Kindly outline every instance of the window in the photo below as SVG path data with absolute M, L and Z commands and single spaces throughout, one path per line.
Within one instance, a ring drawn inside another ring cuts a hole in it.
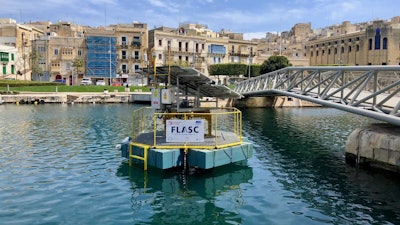
M 58 49 L 54 49 L 54 55 L 58 55 Z
M 386 51 L 387 47 L 387 38 L 385 38 L 387 37 L 383 38 L 383 44 L 382 49 L 385 49 Z
M 368 50 L 372 50 L 372 39 L 367 40 L 369 41 Z
M 132 46 L 140 47 L 141 45 L 141 38 L 139 36 L 135 36 L 133 37 Z
M 328 55 L 332 54 L 331 53 L 331 49 L 328 49 Z
M 82 50 L 79 49 L 78 52 L 78 56 L 82 56 Z
M 162 40 L 160 38 L 158 42 L 160 47 L 161 45 L 162 47 Z
M 351 46 L 348 46 L 348 52 L 351 52 L 352 50 Z
M 135 72 L 139 70 L 140 68 L 138 64 L 135 64 L 134 67 Z
M 316 56 L 319 56 L 319 51 L 316 51 Z
M 358 52 L 360 50 L 360 46 L 358 45 L 356 45 L 356 51 Z
M 122 64 L 121 67 L 123 73 L 128 73 L 127 66 L 126 64 Z
M 381 28 L 378 28 L 376 29 L 375 42 L 375 48 L 373 49 L 378 50 L 380 49 L 381 38 L 380 29 Z
M 121 53 L 121 57 L 122 59 L 126 59 L 126 51 L 122 51 Z
M 122 38 L 121 36 L 121 43 L 122 45 L 126 45 L 127 43 L 127 37 L 123 36 Z
M 161 60 L 162 60 L 162 54 L 158 54 L 158 59 Z
M 137 60 L 139 59 L 139 51 L 135 51 L 134 54 L 134 59 Z

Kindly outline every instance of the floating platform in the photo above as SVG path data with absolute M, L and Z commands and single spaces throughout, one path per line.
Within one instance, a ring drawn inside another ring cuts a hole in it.
M 153 74 L 154 86 L 151 90 L 151 107 L 145 107 L 134 111 L 132 121 L 132 136 L 121 145 L 122 156 L 129 159 L 129 164 L 142 163 L 145 171 L 149 165 L 160 169 L 167 169 L 175 167 L 181 167 L 185 169 L 192 167 L 203 169 L 208 169 L 249 159 L 253 154 L 253 144 L 242 136 L 242 112 L 234 107 L 218 107 L 218 99 L 234 99 L 241 98 L 240 94 L 223 85 L 217 85 L 207 76 L 192 68 L 181 68 L 176 66 L 160 67 L 153 66 Z M 215 107 L 204 107 L 203 103 L 211 103 L 215 103 Z M 166 86 L 158 87 L 157 83 L 168 81 Z M 156 76 L 161 73 L 161 77 Z
M 253 144 L 245 138 L 243 138 L 243 142 L 239 145 L 215 149 L 191 148 L 187 151 L 187 166 L 204 169 L 210 169 L 216 167 L 249 159 L 253 156 Z M 150 166 L 161 169 L 166 169 L 184 166 L 185 149 L 171 149 L 159 147 L 160 148 L 149 148 L 147 155 L 147 164 Z M 129 149 L 131 147 L 131 154 L 136 156 L 145 157 L 145 149 L 134 145 L 130 143 L 122 143 L 121 150 L 121 154 L 123 157 L 130 158 Z M 143 160 L 133 158 L 131 163 L 144 164 Z

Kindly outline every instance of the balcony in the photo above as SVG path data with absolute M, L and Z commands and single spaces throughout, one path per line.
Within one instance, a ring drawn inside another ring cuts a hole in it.
M 128 46 L 128 42 L 125 42 L 124 41 L 120 42 L 117 46 L 117 49 L 126 49 L 130 46 Z
M 139 40 L 137 41 L 132 41 L 131 46 L 134 48 L 140 48 L 141 46 L 141 41 Z
M 138 57 L 133 57 L 131 58 L 133 62 L 140 62 L 140 58 Z

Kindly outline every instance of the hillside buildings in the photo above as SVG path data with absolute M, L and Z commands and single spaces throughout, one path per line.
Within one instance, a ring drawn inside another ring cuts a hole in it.
M 136 22 L 128 24 L 117 24 L 104 27 L 90 27 L 73 24 L 69 22 L 59 22 L 55 24 L 48 22 L 38 22 L 18 25 L 14 19 L 0 19 L 0 79 L 10 79 L 64 82 L 68 85 L 78 85 L 83 77 L 89 77 L 92 81 L 103 80 L 107 83 L 130 81 L 137 85 L 143 85 L 147 82 L 141 74 L 142 69 L 154 66 L 175 65 L 194 68 L 206 74 L 210 65 L 224 63 L 260 64 L 273 55 L 282 55 L 287 57 L 294 66 L 333 65 L 400 65 L 400 17 L 395 17 L 387 21 L 381 20 L 355 24 L 346 21 L 341 24 L 313 30 L 311 23 L 299 23 L 294 25 L 291 30 L 278 33 L 266 33 L 265 38 L 253 40 L 243 40 L 243 34 L 224 30 L 216 32 L 209 29 L 206 25 L 187 23 L 179 24 L 177 28 L 160 27 L 149 30 L 146 23 Z

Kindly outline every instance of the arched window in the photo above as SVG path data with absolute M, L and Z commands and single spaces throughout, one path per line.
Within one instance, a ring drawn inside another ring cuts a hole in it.
M 387 37 L 383 38 L 383 44 L 382 49 L 387 49 L 387 38 L 385 38 Z
M 379 50 L 380 49 L 381 39 L 380 28 L 378 28 L 376 29 L 375 42 L 375 50 Z

